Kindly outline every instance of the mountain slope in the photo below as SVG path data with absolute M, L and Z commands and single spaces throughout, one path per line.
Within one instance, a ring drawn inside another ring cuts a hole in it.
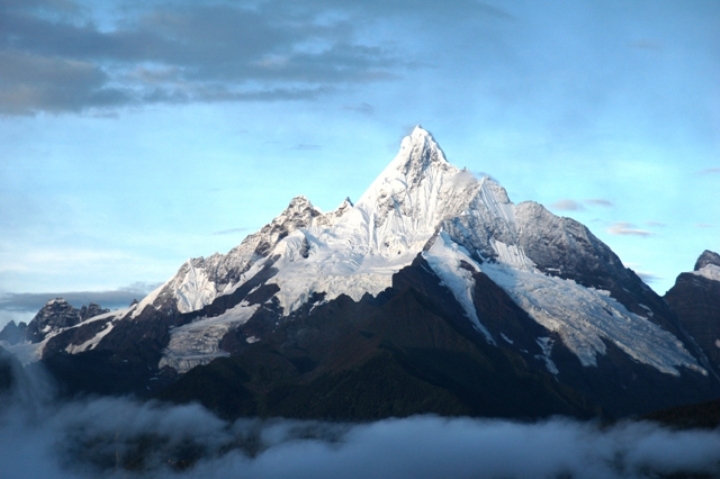
M 360 372 L 383 365 L 395 373 L 400 390 L 386 390 L 388 400 L 410 387 L 439 398 L 436 407 L 494 415 L 546 415 L 553 411 L 581 415 L 601 407 L 607 415 L 617 416 L 711 398 L 720 392 L 715 370 L 668 305 L 627 268 L 612 251 L 579 222 L 556 216 L 534 201 L 513 205 L 504 189 L 489 177 L 479 178 L 450 164 L 430 133 L 418 127 L 403 140 L 400 151 L 354 205 L 347 199 L 335 211 L 323 213 L 302 196 L 293 199 L 286 210 L 227 254 L 188 260 L 173 278 L 129 309 L 99 315 L 53 329 L 39 343 L 44 361 L 59 375 L 71 377 L 72 389 L 111 393 L 123 388 L 138 392 L 159 391 L 176 378 L 185 374 L 165 395 L 176 399 L 205 397 L 203 391 L 213 391 L 202 371 L 217 369 L 242 370 L 231 389 L 255 406 L 237 411 L 259 410 L 284 387 L 294 390 L 287 402 L 276 400 L 275 413 L 312 410 L 319 416 L 339 400 L 330 391 L 357 383 Z M 306 345 L 293 363 L 284 351 L 308 333 L 297 324 L 318 331 L 317 321 L 322 322 L 321 342 Z M 417 344 L 406 342 L 423 328 L 450 330 L 464 339 L 447 344 L 433 337 Z M 319 394 L 325 388 L 327 401 L 311 409 L 298 398 Z M 266 360 L 278 370 L 257 379 L 252 373 Z M 365 333 L 386 338 L 392 348 L 361 340 Z M 404 402 L 403 411 L 433 410 L 427 403 Z M 545 408 L 531 408 L 532 391 L 539 391 Z M 103 379 L 106 369 L 125 380 L 111 383 Z M 478 372 L 458 380 L 456 368 Z M 413 310 L 412 316 L 395 309 L 397 303 Z M 435 356 L 442 369 L 422 358 Z M 211 368 L 192 369 L 216 361 Z M 402 332 L 391 327 L 403 323 Z M 455 363 L 449 357 L 467 358 Z

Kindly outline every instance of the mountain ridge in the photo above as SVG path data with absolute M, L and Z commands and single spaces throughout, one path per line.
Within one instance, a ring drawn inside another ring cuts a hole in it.
M 656 294 L 582 223 L 556 216 L 536 202 L 512 203 L 505 189 L 489 177 L 478 178 L 450 164 L 431 134 L 418 126 L 402 142 L 399 152 L 354 204 L 346 198 L 335 211 L 321 212 L 304 196 L 295 196 L 284 211 L 227 253 L 189 259 L 166 283 L 127 309 L 102 314 L 71 324 L 59 323 L 43 337 L 35 338 L 42 361 L 80 390 L 102 386 L 102 392 L 126 390 L 144 394 L 175 390 L 175 398 L 213 400 L 202 392 L 208 383 L 197 371 L 210 371 L 209 363 L 239 366 L 245 373 L 233 376 L 237 392 L 253 404 L 275 403 L 266 412 L 300 411 L 298 402 L 270 401 L 283 390 L 305 395 L 314 388 L 347 385 L 356 380 L 373 389 L 365 372 L 382 364 L 394 371 L 394 379 L 481 415 L 502 410 L 471 382 L 483 378 L 497 390 L 497 401 L 509 401 L 503 383 L 540 388 L 546 408 L 534 409 L 539 416 L 564 409 L 580 416 L 599 409 L 616 416 L 710 398 L 720 392 L 716 361 L 708 360 L 707 346 L 697 343 L 665 301 Z M 406 342 L 417 335 L 410 320 L 388 330 L 373 317 L 394 325 L 397 303 L 456 339 L 449 342 L 428 338 L 419 348 L 446 366 L 429 363 Z M 326 362 L 331 349 L 303 341 L 302 336 L 318 330 L 320 324 L 329 331 L 311 334 L 346 339 L 348 347 L 366 352 L 340 362 L 347 367 L 340 372 Z M 473 346 L 472 360 L 459 351 L 445 350 L 466 340 Z M 102 380 L 103 371 L 128 378 L 121 387 Z M 254 374 L 265 367 L 251 361 L 279 360 L 276 371 Z M 478 376 L 458 376 L 451 363 L 478 371 Z M 330 407 L 335 394 L 325 389 L 323 407 Z M 403 401 L 407 411 L 416 411 L 419 404 Z M 475 397 L 484 407 L 471 406 L 468 397 Z M 226 387 L 213 382 L 214 391 Z M 246 406 L 234 410 L 250 413 Z M 337 311 L 333 319 L 325 312 Z

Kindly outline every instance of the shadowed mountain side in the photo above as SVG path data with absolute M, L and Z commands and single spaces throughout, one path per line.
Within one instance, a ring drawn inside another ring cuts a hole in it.
M 0 394 L 8 391 L 13 387 L 15 380 L 13 372 L 14 368 L 21 367 L 14 357 L 4 349 L 0 347 Z
M 712 401 L 666 409 L 644 415 L 642 419 L 654 421 L 669 426 L 680 429 L 694 429 L 698 428 L 707 429 L 715 429 L 720 427 L 720 400 Z
M 257 415 L 311 418 L 364 420 L 427 413 L 533 419 L 558 414 L 585 417 L 593 416 L 598 412 L 570 389 L 560 385 L 551 375 L 531 367 L 514 351 L 489 345 L 483 341 L 472 341 L 454 327 L 453 322 L 436 313 L 443 309 L 412 288 L 397 292 L 388 302 L 373 305 L 368 297 L 357 304 L 344 297 L 319 307 L 307 317 L 283 324 L 267 341 L 251 345 L 235 357 L 218 359 L 207 365 L 193 369 L 162 393 L 160 398 L 176 402 L 197 401 L 226 417 Z
M 665 298 L 670 307 L 676 312 L 682 324 L 702 348 L 716 368 L 720 368 L 720 319 L 720 282 L 692 273 L 682 273 L 678 277 L 674 286 L 666 293 Z

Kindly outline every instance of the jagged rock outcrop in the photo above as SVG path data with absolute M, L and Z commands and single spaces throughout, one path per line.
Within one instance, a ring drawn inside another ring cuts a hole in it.
M 720 368 L 720 254 L 705 250 L 697 260 L 693 272 L 683 273 L 678 276 L 674 286 L 665 294 L 665 299 L 669 305 L 677 314 L 683 327 L 687 330 L 711 360 L 716 367 Z

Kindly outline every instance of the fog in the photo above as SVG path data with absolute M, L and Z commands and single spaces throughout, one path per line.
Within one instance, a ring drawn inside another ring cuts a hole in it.
M 344 424 L 310 421 L 244 419 L 233 422 L 222 421 L 198 405 L 172 406 L 123 398 L 91 398 L 69 401 L 55 401 L 48 379 L 20 374 L 15 389 L 0 399 L 0 476 L 11 478 L 236 478 L 526 478 L 633 478 L 693 474 L 705 477 L 720 476 L 720 431 L 671 431 L 647 422 L 628 422 L 609 427 L 558 418 L 536 423 L 428 416 L 386 420 L 361 424 Z

